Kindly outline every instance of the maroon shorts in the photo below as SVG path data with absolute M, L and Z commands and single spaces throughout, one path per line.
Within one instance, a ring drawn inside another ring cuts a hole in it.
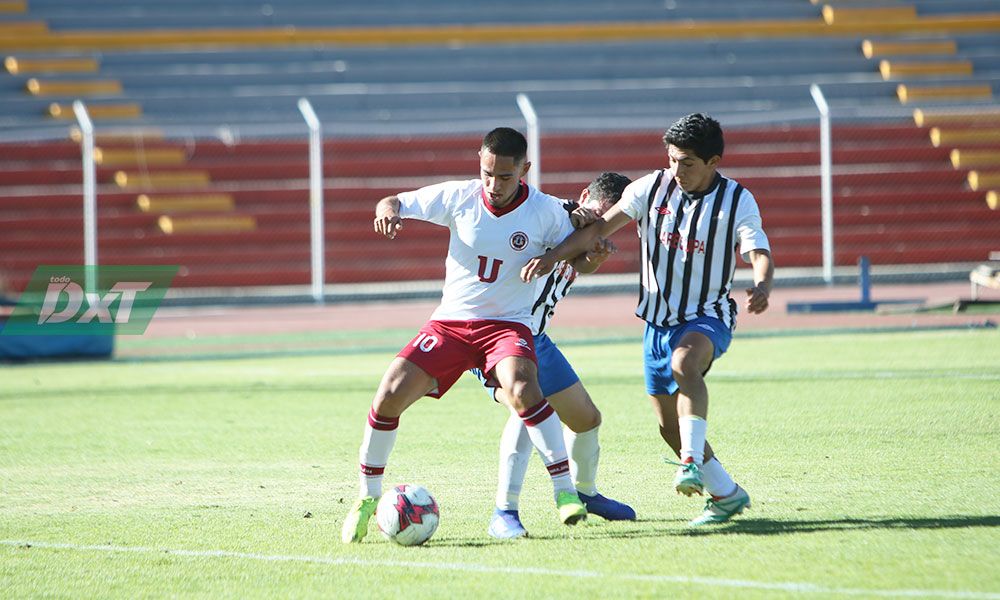
M 439 398 L 447 392 L 465 371 L 477 367 L 487 374 L 502 359 L 513 356 L 520 356 L 536 362 L 533 337 L 529 328 L 521 324 L 507 321 L 487 320 L 461 321 L 457 320 L 439 321 L 432 320 L 427 322 L 412 341 L 396 355 L 415 364 L 437 380 L 437 387 L 426 395 Z

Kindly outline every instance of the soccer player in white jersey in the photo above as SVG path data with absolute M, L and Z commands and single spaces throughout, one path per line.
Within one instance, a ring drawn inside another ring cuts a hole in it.
M 751 505 L 749 496 L 726 472 L 706 440 L 708 393 L 704 378 L 713 361 L 729 348 L 738 305 L 730 296 L 737 250 L 752 265 L 753 285 L 745 290 L 744 308 L 754 315 L 766 311 L 773 278 L 773 263 L 756 201 L 748 189 L 716 172 L 725 147 L 720 124 L 704 114 L 691 114 L 674 123 L 664 135 L 670 166 L 636 180 L 625 190 L 620 201 L 592 225 L 573 234 L 559 246 L 525 264 L 521 277 L 527 281 L 551 271 L 556 262 L 579 254 L 600 238 L 606 238 L 633 219 L 637 221 L 641 243 L 641 293 L 636 315 L 645 320 L 644 353 L 646 387 L 658 419 L 661 437 L 682 460 L 674 481 L 677 492 L 687 495 L 707 491 L 710 495 L 703 512 L 689 524 L 695 526 L 725 522 Z
M 614 245 L 608 240 L 601 239 L 587 252 L 572 260 L 561 262 L 547 277 L 536 280 L 532 310 L 532 330 L 539 368 L 539 381 L 542 392 L 563 423 L 571 473 L 577 492 L 591 515 L 597 515 L 608 520 L 635 520 L 635 512 L 630 506 L 604 496 L 597 491 L 596 482 L 600 449 L 598 439 L 601 414 L 570 364 L 545 331 L 557 303 L 568 293 L 578 274 L 595 272 L 614 250 Z M 501 436 L 498 484 L 495 509 L 487 532 L 495 538 L 512 539 L 529 535 L 519 518 L 519 497 L 531 455 L 532 445 L 523 421 L 512 411 Z M 625 175 L 607 172 L 600 175 L 581 191 L 579 201 L 566 203 L 567 219 L 571 213 L 578 227 L 591 223 L 615 204 L 630 181 Z M 502 403 L 507 392 L 498 388 L 490 388 L 495 400 Z M 489 388 L 488 381 L 478 369 L 472 372 Z
M 542 457 L 551 477 L 560 520 L 569 526 L 586 518 L 586 510 L 573 485 L 559 419 L 539 389 L 535 352 L 530 328 L 533 285 L 520 281 L 519 270 L 527 259 L 561 242 L 574 230 L 560 201 L 527 185 L 521 180 L 531 167 L 526 158 L 527 143 L 523 135 L 510 128 L 496 128 L 485 136 L 480 151 L 480 179 L 447 182 L 384 198 L 376 205 L 374 229 L 392 240 L 403 228 L 402 218 L 416 218 L 449 228 L 450 236 L 442 301 L 415 338 L 399 352 L 386 371 L 372 403 L 360 450 L 360 493 L 345 519 L 342 530 L 343 543 L 359 542 L 364 538 L 382 490 L 383 473 L 394 443 L 400 415 L 422 396 L 441 397 L 467 369 L 478 368 L 492 377 L 507 393 L 508 406 L 524 421 L 533 444 Z

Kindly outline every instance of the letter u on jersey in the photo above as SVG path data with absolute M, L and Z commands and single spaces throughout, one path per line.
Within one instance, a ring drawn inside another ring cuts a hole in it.
M 479 268 L 478 273 L 480 281 L 487 283 L 491 283 L 497 280 L 499 269 L 503 261 L 499 259 L 495 259 L 484 256 L 478 256 L 479 262 Z M 489 275 L 486 275 L 487 269 L 487 263 L 491 261 L 492 265 Z

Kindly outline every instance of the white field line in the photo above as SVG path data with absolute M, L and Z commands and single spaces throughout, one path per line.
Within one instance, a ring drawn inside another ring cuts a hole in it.
M 889 590 L 829 587 L 801 582 L 772 582 L 704 577 L 611 573 L 588 570 L 563 570 L 532 567 L 510 567 L 450 562 L 426 562 L 395 560 L 370 560 L 348 557 L 339 558 L 297 555 L 274 555 L 216 550 L 180 550 L 137 546 L 89 545 L 10 540 L 0 540 L 0 546 L 23 547 L 90 552 L 156 554 L 198 558 L 224 558 L 268 562 L 292 562 L 344 566 L 380 567 L 494 574 L 504 574 L 637 581 L 655 583 L 673 583 L 722 588 L 781 591 L 796 594 L 819 594 L 876 597 L 924 598 L 954 598 L 984 600 L 1000 600 L 1000 593 L 922 589 L 901 589 Z

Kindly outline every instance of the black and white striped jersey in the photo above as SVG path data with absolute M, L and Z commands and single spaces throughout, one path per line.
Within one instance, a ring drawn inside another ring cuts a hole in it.
M 546 277 L 536 280 L 535 295 L 535 300 L 532 306 L 531 321 L 530 326 L 534 335 L 542 335 L 554 312 L 556 304 L 567 295 L 578 274 L 568 261 L 560 261 L 555 267 L 551 273 Z
M 737 303 L 729 296 L 735 271 L 737 248 L 746 260 L 748 251 L 756 249 L 770 250 L 768 240 L 763 230 L 758 206 L 752 194 L 737 182 L 718 174 L 712 186 L 703 194 L 688 195 L 679 188 L 669 170 L 660 170 L 636 180 L 626 188 L 619 204 L 629 216 L 636 220 L 640 239 L 640 292 L 636 315 L 649 323 L 663 327 L 677 326 L 701 316 L 717 317 L 733 330 L 736 321 Z
M 567 260 L 557 263 L 552 272 L 545 278 L 536 280 L 535 289 L 535 298 L 532 306 L 530 326 L 534 335 L 541 335 L 554 314 L 556 304 L 568 294 L 570 288 L 579 274 Z M 568 215 L 581 205 L 577 201 L 563 201 L 563 207 Z

